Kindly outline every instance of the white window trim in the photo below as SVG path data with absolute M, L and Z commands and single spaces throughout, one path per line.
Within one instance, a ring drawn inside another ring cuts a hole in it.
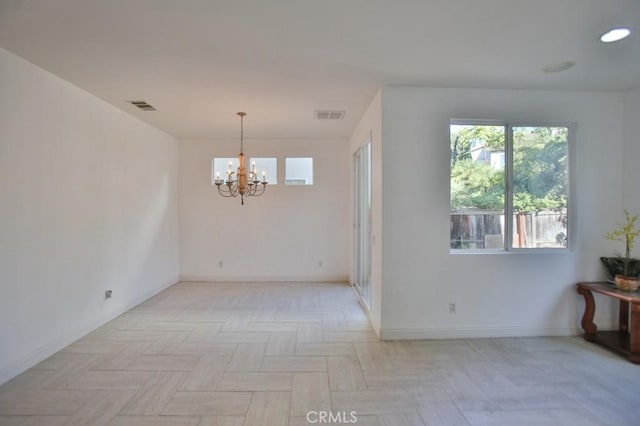
M 274 159 L 276 163 L 275 172 L 275 176 L 276 182 L 269 179 L 274 177 L 268 174 L 266 175 L 268 185 L 271 187 L 279 186 L 278 180 L 279 174 L 279 162 L 277 156 L 267 156 L 263 155 L 261 156 L 253 156 L 248 158 L 247 167 L 247 171 L 249 172 L 251 168 L 254 159 L 265 159 L 267 160 Z M 262 180 L 262 172 L 266 170 L 261 170 L 257 167 L 258 180 Z
M 291 187 L 308 187 L 316 185 L 315 178 L 315 157 L 311 155 L 289 155 L 284 157 L 283 166 L 284 164 L 283 185 Z M 287 183 L 287 158 L 296 159 L 306 159 L 308 158 L 312 160 L 312 172 L 311 177 L 312 183 L 297 184 L 291 183 Z
M 572 163 L 575 163 L 577 123 L 573 122 L 553 121 L 516 121 L 469 119 L 451 119 L 449 123 L 449 142 L 451 138 L 450 129 L 452 125 L 501 126 L 505 127 L 505 240 L 503 249 L 449 249 L 450 254 L 482 254 L 486 255 L 543 254 L 568 254 L 575 252 L 576 239 L 575 235 L 577 215 L 573 200 L 573 189 L 575 185 L 575 168 Z M 513 175 L 513 129 L 518 127 L 566 127 L 568 131 L 567 143 L 568 147 L 568 156 L 567 165 L 568 171 L 567 194 L 567 213 L 568 217 L 567 240 L 567 247 L 559 248 L 519 248 L 513 247 L 513 219 L 506 220 L 506 216 L 513 216 L 513 197 L 511 184 Z M 451 169 L 449 169 L 449 186 L 451 182 Z

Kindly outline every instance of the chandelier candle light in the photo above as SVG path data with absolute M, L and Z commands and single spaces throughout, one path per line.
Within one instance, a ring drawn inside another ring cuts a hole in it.
M 266 172 L 262 172 L 262 181 L 258 180 L 258 176 L 255 163 L 253 162 L 247 177 L 247 171 L 245 167 L 245 157 L 243 151 L 243 122 L 246 112 L 237 112 L 241 119 L 240 152 L 238 156 L 238 166 L 235 178 L 232 166 L 232 162 L 229 162 L 229 167 L 226 173 L 226 180 L 222 180 L 218 171 L 215 181 L 219 193 L 224 197 L 237 197 L 239 194 L 241 198 L 241 204 L 244 205 L 244 196 L 261 196 L 264 192 L 268 183 L 266 180 Z

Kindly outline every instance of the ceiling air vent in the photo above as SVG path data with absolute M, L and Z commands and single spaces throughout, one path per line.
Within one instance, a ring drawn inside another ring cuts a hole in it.
M 320 120 L 342 120 L 344 117 L 346 111 L 327 111 L 329 110 L 324 111 L 320 111 L 316 110 L 315 113 L 315 119 Z
M 147 111 L 156 111 L 156 108 L 149 104 L 145 101 L 129 101 L 131 104 L 137 107 L 142 110 Z

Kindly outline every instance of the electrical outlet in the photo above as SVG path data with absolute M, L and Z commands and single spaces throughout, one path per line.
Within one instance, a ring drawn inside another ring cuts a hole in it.
M 456 312 L 456 304 L 454 303 L 449 303 L 449 313 L 451 314 L 455 314 Z
M 218 265 L 221 269 L 223 266 L 223 262 L 221 259 L 218 263 Z
M 105 293 L 105 299 L 108 299 L 112 297 L 112 290 L 106 290 Z

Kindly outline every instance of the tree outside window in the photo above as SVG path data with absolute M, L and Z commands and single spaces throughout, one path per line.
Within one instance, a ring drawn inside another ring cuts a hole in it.
M 567 248 L 568 210 L 568 154 L 569 126 L 516 126 L 455 122 L 450 125 L 451 145 L 451 227 L 450 248 L 466 250 L 480 249 L 507 250 L 521 248 Z

